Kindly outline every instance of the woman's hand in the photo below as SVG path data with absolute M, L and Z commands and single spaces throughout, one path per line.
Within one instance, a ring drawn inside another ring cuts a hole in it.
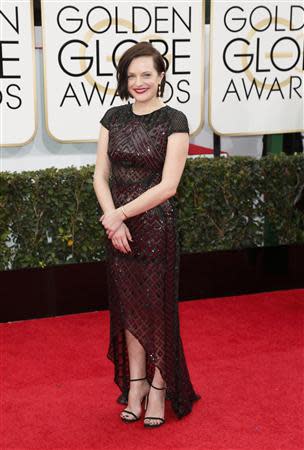
M 127 253 L 132 251 L 129 245 L 128 239 L 131 241 L 133 241 L 132 237 L 128 228 L 126 224 L 125 223 L 121 223 L 121 224 L 117 230 L 114 234 L 112 238 L 112 243 L 115 248 L 124 253 Z
M 124 215 L 123 214 L 122 209 L 119 208 L 112 210 L 102 215 L 100 219 L 99 219 L 106 230 L 109 238 L 112 239 L 113 236 L 123 222 Z

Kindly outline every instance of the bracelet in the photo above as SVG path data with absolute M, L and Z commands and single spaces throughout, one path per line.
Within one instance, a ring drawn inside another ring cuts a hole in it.
M 128 218 L 128 217 L 125 212 L 123 208 L 123 206 L 121 206 L 121 209 L 126 218 Z

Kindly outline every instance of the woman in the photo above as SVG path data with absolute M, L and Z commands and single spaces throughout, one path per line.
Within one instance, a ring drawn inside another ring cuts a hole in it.
M 101 124 L 94 175 L 94 190 L 104 213 L 100 219 L 107 233 L 107 271 L 110 317 L 110 342 L 107 356 L 115 365 L 115 380 L 127 402 L 127 406 L 121 413 L 121 419 L 129 424 L 140 419 L 142 401 L 145 397 L 145 412 L 144 425 L 148 427 L 161 426 L 165 421 L 165 398 L 171 400 L 173 410 L 179 419 L 191 411 L 193 402 L 201 397 L 194 392 L 190 380 L 180 336 L 178 310 L 179 247 L 176 223 L 176 213 L 174 198 L 186 161 L 189 143 L 189 132 L 187 118 L 182 112 L 163 103 L 162 99 L 165 83 L 165 63 L 160 53 L 149 42 L 141 42 L 128 49 L 120 59 L 117 69 L 117 92 L 122 100 L 132 97 L 135 102 L 109 108 L 101 120 Z

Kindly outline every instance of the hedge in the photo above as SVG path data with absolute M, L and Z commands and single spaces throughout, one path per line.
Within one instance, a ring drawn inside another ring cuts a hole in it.
M 188 158 L 178 190 L 173 200 L 178 208 L 178 227 L 181 253 L 210 252 L 208 251 L 247 248 L 270 245 L 264 228 L 270 227 L 272 236 L 278 245 L 304 243 L 304 214 L 293 207 L 293 202 L 304 180 L 304 154 L 286 155 L 282 153 L 278 155 L 269 155 L 259 160 L 251 157 L 236 156 L 225 158 Z M 107 236 L 99 220 L 102 213 L 93 188 L 93 179 L 94 165 L 89 165 L 79 168 L 71 167 L 60 169 L 52 167 L 47 169 L 17 173 L 1 172 L 0 177 L 0 270 L 7 270 L 32 267 L 42 268 L 52 265 L 100 261 L 105 260 L 105 240 Z

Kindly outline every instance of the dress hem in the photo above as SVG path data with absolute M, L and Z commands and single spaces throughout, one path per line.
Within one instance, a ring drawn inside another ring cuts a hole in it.
M 165 383 L 167 387 L 165 400 L 170 402 L 172 410 L 177 418 L 181 419 L 187 415 L 192 412 L 193 404 L 200 399 L 201 399 L 201 395 L 194 392 L 194 394 L 189 400 L 188 407 L 181 407 L 179 403 L 178 399 L 173 398 L 172 390 L 170 394 L 170 388 L 161 368 L 154 362 L 150 362 L 151 365 L 158 368 Z M 120 388 L 121 394 L 117 400 L 118 403 L 127 404 L 128 394 L 129 389 L 125 390 L 119 382 L 115 373 L 114 378 L 114 383 Z M 120 333 L 124 333 L 124 330 L 128 330 L 138 341 L 144 349 L 147 356 L 148 352 L 148 348 L 147 350 L 139 337 L 132 331 L 132 327 L 126 326 L 119 329 Z M 115 368 L 116 368 L 114 356 L 112 358 L 109 349 L 107 353 L 107 358 L 112 362 Z M 146 374 L 149 383 L 151 384 L 153 379 Z M 112 338 L 117 337 L 118 333 Z M 123 401 L 119 401 L 120 398 Z M 110 346 L 111 348 L 111 341 Z M 128 384 L 129 386 L 129 379 Z

